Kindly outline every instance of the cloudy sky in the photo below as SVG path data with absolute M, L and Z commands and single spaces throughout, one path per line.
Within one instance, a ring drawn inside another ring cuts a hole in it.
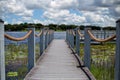
M 52 23 L 57 24 L 68 24 L 85 25 L 92 25 L 107 26 L 115 26 L 115 21 L 120 18 L 120 0 L 0 0 L 0 18 L 1 18 L 6 22 L 4 23 L 9 23 L 11 24 L 27 22 L 36 23 L 48 24 Z

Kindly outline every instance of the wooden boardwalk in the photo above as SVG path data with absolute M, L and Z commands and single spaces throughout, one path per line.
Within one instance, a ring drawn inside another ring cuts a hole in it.
M 87 76 L 85 74 L 81 69 L 82 68 L 78 68 L 75 66 L 78 66 L 78 63 L 76 59 L 73 54 L 71 54 L 72 52 L 65 41 L 66 40 L 58 40 L 56 39 L 52 41 L 52 42 L 46 50 L 42 56 L 38 61 L 36 65 L 28 74 L 25 78 L 25 80 L 89 80 Z

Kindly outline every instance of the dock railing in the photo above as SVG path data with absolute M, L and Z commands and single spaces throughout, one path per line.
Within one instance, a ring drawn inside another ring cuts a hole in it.
M 36 65 L 36 52 L 35 47 L 36 47 L 35 43 L 36 44 L 36 39 L 34 38 L 39 38 L 39 42 L 37 44 L 39 44 L 39 50 L 40 48 L 39 52 L 40 50 L 39 55 L 39 57 L 43 54 L 45 50 L 51 42 L 53 40 L 54 36 L 54 31 L 52 30 L 47 29 L 49 28 L 45 28 L 41 29 L 39 34 L 36 34 L 35 32 L 35 28 L 32 26 L 31 25 L 28 29 L 28 32 L 22 37 L 18 38 L 17 36 L 17 38 L 5 33 L 4 30 L 4 23 L 1 19 L 0 22 L 0 80 L 7 80 L 24 79 L 25 76 L 31 69 Z M 23 53 L 24 54 L 28 55 L 27 56 L 27 57 L 23 63 L 21 64 L 27 66 L 22 69 L 20 68 L 20 64 L 19 60 L 20 60 L 18 57 L 13 59 L 11 60 L 7 59 L 7 60 L 5 59 L 6 55 L 10 54 L 10 56 L 7 56 L 7 58 L 12 58 L 11 56 L 11 52 L 6 52 L 5 42 L 4 37 L 9 40 L 11 41 L 15 41 L 15 42 L 19 43 L 20 41 L 27 40 L 27 44 L 21 48 L 20 43 L 19 45 L 17 44 L 17 46 L 16 45 L 16 44 L 11 44 L 7 44 L 7 47 L 9 46 L 10 49 L 6 48 L 11 51 L 12 50 L 13 50 L 12 55 L 14 55 L 16 57 L 16 55 L 18 56 L 21 58 L 22 57 L 26 57 L 24 56 L 20 56 L 18 55 L 23 55 L 21 54 L 20 53 L 21 51 L 22 54 L 22 48 L 23 50 L 24 48 Z M 15 63 L 15 67 L 16 65 L 17 64 L 19 68 L 16 70 L 14 66 L 10 66 L 13 64 Z M 17 53 L 14 52 L 15 49 L 21 50 L 19 52 L 19 53 Z M 19 76 L 19 73 L 24 75 L 21 76 L 24 76 L 24 77 Z M 7 64 L 10 63 L 8 66 L 9 67 L 6 67 L 6 63 Z M 5 68 L 11 68 L 9 70 Z M 17 71 L 19 70 L 18 69 L 22 71 L 18 72 Z M 28 53 L 24 53 L 27 51 L 28 51 Z M 10 45 L 11 45 L 12 45 L 11 47 Z M 13 46 L 16 46 L 14 47 Z M 18 47 L 16 48 L 15 47 Z M 26 49 L 28 50 L 25 50 Z M 8 61 L 10 62 L 7 62 Z M 24 63 L 25 61 L 25 64 Z
M 81 55 L 80 50 L 83 49 L 84 53 L 83 51 L 84 56 L 83 57 L 83 61 L 78 63 L 81 64 L 78 66 L 84 66 L 88 68 L 90 70 L 91 70 L 92 62 L 93 58 L 92 60 L 92 55 L 91 51 L 93 50 L 91 50 L 92 46 L 91 48 L 92 41 L 99 43 L 100 44 L 95 44 L 97 45 L 101 45 L 102 47 L 101 43 L 106 44 L 104 43 L 108 43 L 108 41 L 114 40 L 115 42 L 115 40 L 117 41 L 113 44 L 111 45 L 114 46 L 114 55 L 115 55 L 113 59 L 114 59 L 113 62 L 114 64 L 115 62 L 115 65 L 113 64 L 113 72 L 108 71 L 110 72 L 107 73 L 115 73 L 111 75 L 112 74 L 108 74 L 108 76 L 105 76 L 104 74 L 103 78 L 100 79 L 108 80 L 106 79 L 111 80 L 109 79 L 114 80 L 120 80 L 120 18 L 117 22 L 116 20 L 116 34 L 114 34 L 111 36 L 107 36 L 107 39 L 106 37 L 106 33 L 104 30 L 102 34 L 104 35 L 103 36 L 102 35 L 100 39 L 100 36 L 98 39 L 99 34 L 98 33 L 96 37 L 94 33 L 93 35 L 91 28 L 87 26 L 84 29 L 84 34 L 82 33 L 81 32 L 79 28 L 79 27 L 75 29 L 69 30 L 66 31 L 66 40 L 71 48 L 72 48 L 73 51 L 74 49 L 75 54 L 80 57 Z M 82 47 L 80 47 L 80 43 L 82 43 L 80 41 L 81 37 L 85 40 L 83 40 L 84 46 Z M 104 62 L 103 63 L 99 62 L 102 64 L 106 66 Z M 114 45 L 114 44 L 116 45 L 116 50 Z M 107 69 L 109 66 L 110 65 L 107 65 Z M 97 74 L 98 73 L 99 75 L 99 72 L 95 73 Z M 101 52 L 100 50 L 97 52 Z M 106 78 L 108 77 L 110 76 L 110 78 Z M 101 70 L 103 69 L 102 67 Z M 105 54 L 104 56 L 106 56 Z M 98 57 L 99 59 L 99 56 Z M 111 60 L 112 62 L 112 59 Z M 115 77 L 112 77 L 113 76 Z

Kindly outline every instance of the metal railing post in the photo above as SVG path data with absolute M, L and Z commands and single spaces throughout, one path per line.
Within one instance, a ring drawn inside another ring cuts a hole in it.
M 116 48 L 115 61 L 115 80 L 120 80 L 120 18 L 117 22 L 116 20 Z
M 42 29 L 42 33 L 40 37 L 40 57 L 42 55 L 43 51 L 43 46 L 44 34 L 44 29 Z
M 78 32 L 79 28 L 76 28 L 75 32 L 76 30 L 76 52 L 79 56 L 80 54 L 80 41 L 79 37 L 80 39 Z
M 84 35 L 85 33 L 84 46 L 84 62 L 85 66 L 89 68 L 90 70 L 91 57 L 91 56 L 90 43 L 91 39 L 87 31 L 89 30 L 87 29 L 91 29 L 89 27 L 85 27 L 85 31 Z
M 30 71 L 35 64 L 35 28 L 29 28 L 33 31 L 32 32 L 29 37 L 28 40 L 28 71 Z
M 4 49 L 5 51 L 4 46 L 4 20 L 3 22 L 0 18 L 0 80 L 5 80 L 5 56 Z

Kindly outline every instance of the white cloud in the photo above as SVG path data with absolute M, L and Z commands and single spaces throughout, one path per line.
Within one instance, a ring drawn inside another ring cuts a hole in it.
M 22 2 L 26 7 L 28 9 L 46 9 L 47 6 L 48 8 L 48 3 L 49 5 L 52 0 L 21 0 L 21 4 Z
M 55 10 L 53 11 L 49 10 L 51 11 L 47 11 L 44 13 L 44 17 L 47 17 L 45 18 L 52 20 L 57 22 L 55 23 L 61 24 L 65 22 L 68 22 L 65 24 L 79 24 L 86 21 L 85 17 L 83 17 L 74 13 L 70 13 L 70 11 L 65 9 L 66 10 Z
M 103 18 L 101 16 L 91 12 L 84 12 L 83 16 L 85 16 L 87 18 L 88 22 L 102 22 L 103 20 Z
M 40 22 L 44 24 L 54 23 L 58 23 L 58 24 L 62 23 L 71 24 L 77 24 L 79 25 L 84 23 L 85 24 L 97 24 L 105 26 L 110 25 L 114 25 L 116 19 L 120 18 L 120 0 L 86 0 L 0 0 L 0 18 L 8 18 L 10 14 L 13 14 L 20 17 L 19 21 L 14 19 L 14 17 L 12 21 L 17 23 L 24 22 L 36 22 L 34 23 Z M 42 8 L 44 12 L 42 15 L 39 16 L 43 16 L 44 19 L 45 17 L 44 21 L 36 19 L 33 19 L 32 16 L 34 15 L 33 13 L 35 9 L 41 10 Z M 70 9 L 79 9 L 79 14 L 76 14 L 76 12 L 70 12 Z M 1 14 L 2 13 L 4 14 Z
M 22 20 L 27 21 L 29 21 L 33 19 L 30 17 L 22 17 Z
M 50 6 L 51 8 L 60 9 L 66 9 L 75 8 L 79 6 L 78 0 L 53 0 L 55 1 L 51 1 Z
M 10 1 L 5 2 L 5 6 L 6 4 L 5 9 L 7 10 L 8 14 L 10 13 L 21 16 L 32 16 L 33 14 L 32 15 L 33 10 L 28 10 L 23 4 L 22 5 L 20 1 L 12 0 Z
M 120 14 L 120 6 L 117 6 L 115 9 L 116 12 Z
M 69 16 L 69 11 L 67 10 L 58 10 L 50 11 L 52 10 L 48 11 L 45 11 L 44 16 L 50 19 L 56 19 L 60 20 L 57 18 L 63 18 L 67 16 L 68 14 Z

